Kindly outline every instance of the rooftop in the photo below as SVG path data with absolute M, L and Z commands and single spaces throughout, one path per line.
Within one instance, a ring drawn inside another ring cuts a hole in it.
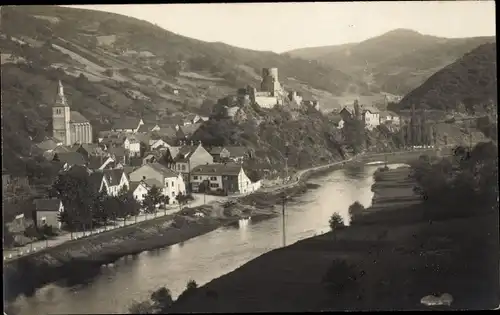
M 56 198 L 52 198 L 52 199 L 34 199 L 35 209 L 38 211 L 58 211 L 60 206 L 61 200 Z
M 83 116 L 83 115 L 76 111 L 71 111 L 70 114 L 70 122 L 73 123 L 88 123 L 89 121 L 88 119 Z
M 228 175 L 235 176 L 239 174 L 242 167 L 241 165 L 233 163 L 227 163 L 223 164 L 214 164 L 200 165 L 193 169 L 191 173 L 194 175 L 220 175 L 218 176 Z
M 59 152 L 54 155 L 54 159 L 59 161 L 62 162 L 67 163 L 71 165 L 85 165 L 86 163 L 85 159 L 84 158 L 80 153 L 76 152 Z

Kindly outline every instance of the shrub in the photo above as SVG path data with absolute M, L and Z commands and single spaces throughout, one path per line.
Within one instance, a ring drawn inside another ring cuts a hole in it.
M 350 264 L 343 260 L 334 260 L 327 271 L 322 280 L 326 287 L 334 294 L 339 295 L 344 292 L 345 289 L 353 287 L 357 285 L 358 277 L 364 273 L 358 273 L 354 265 Z
M 178 301 L 182 299 L 185 299 L 186 297 L 191 295 L 198 287 L 197 283 L 193 280 L 189 280 L 187 284 L 186 288 L 179 296 L 177 300 Z

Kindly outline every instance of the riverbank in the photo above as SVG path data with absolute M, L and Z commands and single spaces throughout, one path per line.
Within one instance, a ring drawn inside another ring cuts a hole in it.
M 454 298 L 451 306 L 432 307 L 432 309 L 493 309 L 499 304 L 498 237 L 498 212 L 465 218 L 453 218 L 431 222 L 425 219 L 425 211 L 433 211 L 428 206 L 424 206 L 413 193 L 413 182 L 408 178 L 409 168 L 404 168 L 379 173 L 373 186 L 374 195 L 373 204 L 352 226 L 298 242 L 285 248 L 274 250 L 255 259 L 232 272 L 210 282 L 174 304 L 170 311 L 174 313 L 203 312 L 281 312 L 361 310 L 430 310 L 419 302 L 422 297 L 432 294 L 450 293 Z M 335 262 L 346 262 L 355 280 L 347 283 L 343 290 L 334 292 L 324 283 L 325 275 L 331 270 L 334 283 L 340 281 L 347 272 L 339 270 Z
M 21 293 L 30 294 L 37 288 L 60 279 L 70 278 L 77 282 L 75 274 L 83 279 L 88 278 L 87 273 L 98 272 L 100 265 L 112 263 L 122 257 L 179 243 L 212 231 L 222 226 L 237 224 L 239 219 L 251 217 L 253 221 L 263 220 L 278 215 L 274 207 L 281 202 L 280 193 L 285 191 L 288 196 L 295 196 L 307 191 L 305 180 L 311 176 L 325 172 L 330 172 L 344 165 L 338 162 L 330 165 L 316 167 L 301 171 L 297 174 L 298 180 L 282 186 L 274 187 L 268 190 L 237 198 L 231 198 L 232 205 L 217 202 L 192 209 L 186 208 L 182 212 L 146 221 L 133 225 L 81 239 L 65 243 L 56 247 L 41 251 L 5 264 L 4 271 L 8 297 L 11 299 Z M 204 214 L 203 218 L 195 216 L 195 212 L 200 212 Z M 413 157 L 418 157 L 419 152 L 411 152 Z M 395 156 L 401 158 L 404 154 Z M 357 163 L 357 161 L 352 161 L 348 163 Z
M 251 217 L 253 222 L 265 220 L 278 215 L 274 207 L 279 202 L 279 194 L 284 190 L 290 197 L 307 191 L 307 187 L 300 174 L 297 181 L 280 186 L 274 187 L 266 192 L 258 192 L 254 194 L 235 198 L 221 202 L 217 201 L 209 204 L 192 208 L 187 207 L 178 213 L 160 217 L 92 236 L 67 242 L 12 261 L 4 262 L 4 272 L 7 291 L 6 297 L 11 300 L 20 294 L 30 295 L 37 289 L 48 283 L 69 278 L 71 282 L 78 282 L 80 278 L 84 279 L 97 272 L 101 265 L 110 264 L 122 257 L 177 244 L 212 231 L 223 226 L 238 224 L 238 220 Z M 316 167 L 302 172 L 308 174 L 318 169 L 323 169 L 332 165 Z M 199 217 L 194 213 L 202 213 L 204 217 Z

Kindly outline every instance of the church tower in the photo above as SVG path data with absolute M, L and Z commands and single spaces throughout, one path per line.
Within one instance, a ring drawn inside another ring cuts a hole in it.
M 52 112 L 53 137 L 61 141 L 65 145 L 71 145 L 70 122 L 70 108 L 68 104 L 65 96 L 63 87 L 61 81 L 59 81 L 59 87 L 58 96 L 56 102 L 53 107 Z

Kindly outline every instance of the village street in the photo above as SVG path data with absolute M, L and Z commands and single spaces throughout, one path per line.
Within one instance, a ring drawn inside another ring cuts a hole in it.
M 91 231 L 69 233 L 65 231 L 61 234 L 51 239 L 47 240 L 36 241 L 21 247 L 3 250 L 4 260 L 8 260 L 27 255 L 45 248 L 57 246 L 73 239 L 79 239 L 86 236 L 95 234 L 134 224 L 147 220 L 166 215 L 170 215 L 180 211 L 180 207 L 177 205 L 169 205 L 164 209 L 158 209 L 157 214 L 141 214 L 136 217 L 130 217 L 125 220 L 119 220 L 112 222 L 105 227 L 100 227 Z M 198 194 L 193 194 L 194 200 L 182 207 L 197 207 L 206 204 L 227 199 L 226 197 Z

